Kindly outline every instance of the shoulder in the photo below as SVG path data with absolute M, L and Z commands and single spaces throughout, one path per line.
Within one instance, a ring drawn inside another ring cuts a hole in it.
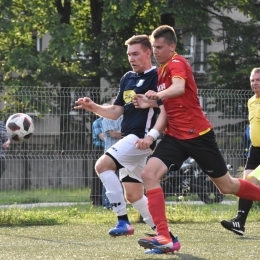
M 152 80 L 156 80 L 158 79 L 158 75 L 157 68 L 153 68 L 153 69 L 145 73 L 140 74 L 139 78 L 144 80 L 148 80 L 148 79 Z
M 126 83 L 129 79 L 137 77 L 137 73 L 136 73 L 132 71 L 129 71 L 125 73 L 122 77 L 120 81 L 120 85 L 122 88 L 125 84 L 125 81 Z
M 187 65 L 188 63 L 188 62 L 183 56 L 176 54 L 178 55 L 175 55 L 172 59 L 172 60 L 169 64 L 179 65 L 183 64 Z
M 146 76 L 149 77 L 154 78 L 158 78 L 158 72 L 157 68 L 153 69 L 152 70 L 148 72 Z
M 250 99 L 249 97 L 248 104 L 251 104 L 256 98 L 255 94 L 254 97 L 253 95 Z
M 123 79 L 134 77 L 138 76 L 136 75 L 138 74 L 133 71 L 129 71 L 125 73 L 122 78 Z
M 102 123 L 102 119 L 101 121 L 102 118 L 100 118 L 96 119 L 93 123 L 93 126 L 96 127 L 101 123 Z

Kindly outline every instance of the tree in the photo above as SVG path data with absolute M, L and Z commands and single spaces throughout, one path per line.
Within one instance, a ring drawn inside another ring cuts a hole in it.
M 260 36 L 258 32 L 260 28 L 259 26 L 260 16 L 260 4 L 258 0 L 244 1 L 234 1 L 227 1 L 229 6 L 227 10 L 238 10 L 247 17 L 247 21 L 243 22 L 234 20 L 226 15 L 222 15 L 227 5 L 220 5 L 219 13 L 214 15 L 220 23 L 219 36 L 215 38 L 216 41 L 223 43 L 224 49 L 223 51 L 211 53 L 209 56 L 209 62 L 210 68 L 208 71 L 212 78 L 208 88 L 216 87 L 214 88 L 235 89 L 248 89 L 249 85 L 249 75 L 251 70 L 255 67 L 259 67 L 259 60 Z
M 187 35 L 195 34 L 198 38 L 202 38 L 209 44 L 213 38 L 213 35 L 208 25 L 210 18 L 208 12 L 202 9 L 199 1 L 188 0 L 188 1 L 174 0 L 154 0 L 150 1 L 144 0 L 135 1 L 117 0 L 113 0 L 111 1 L 105 1 L 104 10 L 104 16 L 103 29 L 105 38 L 102 53 L 102 58 L 104 62 L 102 66 L 103 71 L 109 72 L 106 78 L 112 85 L 115 84 L 125 71 L 130 69 L 125 52 L 124 44 L 125 40 L 135 34 L 146 34 L 150 35 L 152 31 L 160 24 L 167 24 L 175 28 L 179 42 L 177 46 L 177 52 L 181 54 L 186 54 L 182 39 L 183 35 Z M 189 18 L 193 16 L 193 20 Z M 110 39 L 108 43 L 107 39 Z
M 102 0 L 73 1 L 69 0 L 63 1 L 59 0 L 43 2 L 39 0 L 33 0 L 29 2 L 25 0 L 15 0 L 11 1 L 3 0 L 1 4 L 0 59 L 2 63 L 2 70 L 5 75 L 3 79 L 5 85 L 25 85 L 42 86 L 42 82 L 47 82 L 54 86 L 61 83 L 61 81 L 72 82 L 74 86 L 87 86 L 100 87 L 100 77 L 106 78 L 111 84 L 118 84 L 119 79 L 129 67 L 125 53 L 124 41 L 133 34 L 142 33 L 150 34 L 152 30 L 160 24 L 169 24 L 176 29 L 179 40 L 177 52 L 185 54 L 185 49 L 182 41 L 183 35 L 192 34 L 208 44 L 216 40 L 224 43 L 226 47 L 224 51 L 210 55 L 210 61 L 212 77 L 212 83 L 221 87 L 232 87 L 222 83 L 226 81 L 228 72 L 235 74 L 234 78 L 247 78 L 248 69 L 244 67 L 256 64 L 258 56 L 255 50 L 259 49 L 258 37 L 254 32 L 258 30 L 259 13 L 259 4 L 257 0 L 245 1 L 226 0 L 221 1 L 181 0 L 134 0 L 130 1 L 122 0 L 100 1 Z M 36 52 L 36 39 L 47 33 L 51 34 L 51 40 L 47 49 L 40 52 Z M 228 13 L 236 9 L 251 18 L 246 24 L 229 19 Z M 214 18 L 221 23 L 221 36 L 214 39 L 214 31 L 209 26 L 209 21 Z M 13 70 L 21 76 L 11 77 Z M 238 39 L 243 39 L 243 45 Z M 84 52 L 84 58 L 79 54 Z M 220 60 L 224 60 L 220 65 Z M 245 87 L 244 83 L 240 86 Z
M 118 86 L 119 79 L 130 68 L 125 53 L 124 41 L 134 34 L 149 34 L 160 24 L 169 24 L 176 29 L 178 39 L 177 52 L 184 55 L 188 46 L 184 46 L 183 37 L 187 35 L 194 35 L 208 44 L 215 40 L 223 42 L 226 47 L 224 51 L 219 53 L 212 53 L 209 58 L 211 68 L 209 72 L 212 77 L 210 86 L 229 87 L 226 82 L 230 81 L 230 74 L 235 75 L 232 79 L 236 83 L 238 78 L 245 80 L 248 76 L 248 67 L 257 63 L 259 43 L 257 34 L 259 17 L 259 4 L 257 0 L 245 1 L 226 0 L 221 1 L 181 0 L 113 0 L 109 1 L 95 0 L 61 0 L 47 1 L 33 0 L 29 2 L 25 0 L 15 0 L 11 1 L 3 0 L 1 4 L 0 25 L 0 56 L 2 76 L 2 86 L 33 86 L 39 88 L 63 86 L 60 92 L 66 89 L 66 94 L 75 87 L 85 87 L 89 86 L 100 88 L 100 77 L 105 78 L 113 86 Z M 240 23 L 229 18 L 227 14 L 234 9 L 238 9 L 246 15 L 250 15 L 251 19 L 246 23 Z M 36 50 L 36 43 L 44 34 L 49 34 L 51 38 L 48 47 L 40 51 Z M 208 25 L 213 18 L 221 23 L 221 36 L 216 38 L 213 29 Z M 44 107 L 43 113 L 49 110 L 48 106 Z M 69 108 L 64 106 L 62 109 L 67 112 Z M 246 87 L 243 82 L 240 87 Z M 243 39 L 242 44 L 239 39 Z
M 57 111 L 61 114 L 60 123 L 61 136 L 60 137 L 60 150 L 65 152 L 68 142 L 64 141 L 69 130 L 70 124 L 70 119 L 69 115 L 71 99 L 70 101 L 71 82 L 79 82 L 84 76 L 79 68 L 80 64 L 77 58 L 71 58 L 73 53 L 77 57 L 75 46 L 80 45 L 80 39 L 79 34 L 75 33 L 75 24 L 71 24 L 71 5 L 70 1 L 66 1 L 57 0 L 53 2 L 44 2 L 36 0 L 30 2 L 22 0 L 16 0 L 9 2 L 3 2 L 3 6 L 1 15 L 4 19 L 0 22 L 2 41 L 0 44 L 0 58 L 2 62 L 2 70 L 5 76 L 4 80 L 5 90 L 4 100 L 13 105 L 14 100 L 10 100 L 8 93 L 16 91 L 18 97 L 15 101 L 18 112 L 36 111 L 44 115 L 50 110 L 55 111 L 51 108 L 58 100 L 59 108 Z M 39 93 L 42 89 L 50 89 L 51 93 L 55 88 L 57 94 L 53 96 L 52 101 L 48 100 L 45 104 L 40 106 L 39 103 L 44 101 L 38 99 L 35 103 L 35 97 L 21 94 L 24 90 L 28 91 L 28 88 L 38 89 Z M 42 35 L 47 33 L 50 35 L 51 39 L 47 48 L 41 51 L 37 51 L 36 46 L 37 37 L 39 40 Z M 6 106 L 4 113 L 8 112 L 12 113 L 12 106 Z

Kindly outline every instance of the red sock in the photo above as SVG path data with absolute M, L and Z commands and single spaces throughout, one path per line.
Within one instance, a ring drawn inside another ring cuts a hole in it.
M 169 232 L 166 215 L 165 203 L 164 196 L 162 188 L 155 188 L 157 189 L 150 190 L 146 192 L 146 194 L 148 201 L 148 208 L 154 222 L 156 226 L 157 233 L 171 239 Z
M 260 187 L 257 186 L 253 184 L 246 180 L 241 179 L 237 179 L 240 181 L 240 188 L 237 194 L 235 195 L 243 199 L 254 201 L 260 201 Z

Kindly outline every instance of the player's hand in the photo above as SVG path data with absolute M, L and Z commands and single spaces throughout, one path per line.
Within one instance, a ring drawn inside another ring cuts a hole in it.
M 146 97 L 151 100 L 159 100 L 160 99 L 158 94 L 159 93 L 151 90 L 150 90 L 145 93 L 145 97 Z
M 147 137 L 146 135 L 146 137 L 142 139 L 139 139 L 136 141 L 135 142 L 136 149 L 137 148 L 141 150 L 145 150 L 149 148 L 150 148 L 150 147 L 152 144 L 154 140 L 153 137 L 148 135 Z
M 90 98 L 86 97 L 82 98 L 80 98 L 74 103 L 78 105 L 79 106 L 74 106 L 74 109 L 83 109 L 87 110 L 91 112 L 93 112 L 95 107 L 96 103 L 91 100 Z
M 10 139 L 9 139 L 4 143 L 3 143 L 2 147 L 3 145 L 3 148 L 8 148 L 10 144 Z
M 151 107 L 152 106 L 151 104 L 151 100 L 150 100 L 143 94 L 136 94 L 133 100 L 133 105 L 134 103 L 135 108 L 142 108 L 142 109 Z

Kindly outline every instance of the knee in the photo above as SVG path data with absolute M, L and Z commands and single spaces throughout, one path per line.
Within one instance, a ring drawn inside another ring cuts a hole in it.
M 126 186 L 124 182 L 124 192 L 125 198 L 128 202 L 132 204 L 133 203 L 141 199 L 142 198 L 144 193 L 143 184 L 135 183 L 128 183 Z
M 144 169 L 141 174 L 141 177 L 144 182 L 146 182 L 150 180 L 150 176 L 149 172 L 145 169 Z
M 144 183 L 150 182 L 148 183 L 154 183 L 160 181 L 161 177 L 162 176 L 164 175 L 159 172 L 154 171 L 156 170 L 149 168 L 151 169 L 144 169 L 141 174 L 141 177 Z
M 98 175 L 103 172 L 113 168 L 111 165 L 110 161 L 107 159 L 106 155 L 101 156 L 96 162 L 95 165 L 95 170 Z
M 103 171 L 103 164 L 101 160 L 98 160 L 95 164 L 95 168 L 94 166 L 96 174 L 100 175 L 99 174 Z
M 116 170 L 116 165 L 113 159 L 108 156 L 104 154 L 105 155 L 103 155 L 99 158 L 95 164 L 95 171 L 96 171 L 98 175 L 105 171 L 111 170 L 115 172 Z
M 133 193 L 129 193 L 125 192 L 125 197 L 128 202 L 132 204 L 133 203 L 141 199 L 143 197 L 138 195 L 140 194 Z

